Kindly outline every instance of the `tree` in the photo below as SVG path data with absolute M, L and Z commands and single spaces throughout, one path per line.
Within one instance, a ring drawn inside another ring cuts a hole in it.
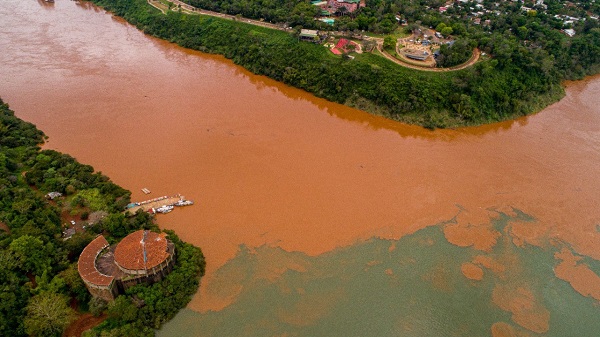
M 384 39 L 383 47 L 387 50 L 390 49 L 395 49 L 396 45 L 396 39 L 392 36 L 386 36 Z
M 74 316 L 73 310 L 67 304 L 67 298 L 60 294 L 49 292 L 45 292 L 31 298 L 26 309 L 27 315 L 24 320 L 25 330 L 30 336 L 60 336 L 64 330 L 72 320 Z
M 97 297 L 93 297 L 89 302 L 89 309 L 91 314 L 97 317 L 101 315 L 103 311 L 107 308 L 108 304 L 104 299 Z
M 441 30 L 441 34 L 445 37 L 447 37 L 453 33 L 453 31 L 452 27 L 445 27 Z
M 137 309 L 128 297 L 124 296 L 118 296 L 115 300 L 108 305 L 108 314 L 111 318 L 120 320 L 124 322 L 130 322 L 134 321 L 137 317 Z
M 9 246 L 11 250 L 19 262 L 22 269 L 27 272 L 31 272 L 37 275 L 41 275 L 47 268 L 50 268 L 51 260 L 49 256 L 45 252 L 43 240 L 29 235 L 24 235 L 12 241 Z

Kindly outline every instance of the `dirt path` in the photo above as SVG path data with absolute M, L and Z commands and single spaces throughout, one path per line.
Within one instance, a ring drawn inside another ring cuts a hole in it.
M 166 14 L 166 10 L 167 10 L 163 4 L 155 0 L 147 0 L 148 4 L 149 4 L 154 7 L 161 11 L 164 14 Z
M 479 49 L 475 48 L 471 57 L 468 61 L 460 65 L 448 68 L 435 68 L 423 66 L 419 66 L 407 63 L 400 60 L 394 57 L 378 46 L 378 50 L 384 57 L 397 64 L 407 68 L 425 71 L 436 72 L 441 72 L 454 71 L 464 69 L 473 65 L 480 59 L 481 53 Z
M 102 315 L 98 317 L 94 316 L 89 313 L 85 313 L 77 318 L 74 322 L 69 325 L 63 334 L 63 337 L 80 337 L 84 331 L 88 330 L 96 326 L 102 322 L 106 319 L 106 315 Z
M 221 13 L 206 10 L 197 8 L 190 5 L 179 0 L 167 0 L 175 5 L 170 9 L 176 11 L 180 9 L 185 13 L 190 14 L 197 14 L 211 16 L 234 21 L 244 22 L 250 24 L 267 28 L 274 29 L 282 31 L 288 31 L 281 25 L 279 25 L 256 20 L 249 19 Z M 164 10 L 157 4 L 153 0 L 148 0 L 149 4 L 166 14 Z

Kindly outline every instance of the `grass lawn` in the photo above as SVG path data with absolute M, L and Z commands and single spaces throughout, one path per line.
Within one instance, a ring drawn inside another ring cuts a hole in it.
M 384 38 L 387 36 L 391 36 L 395 38 L 396 39 L 408 37 L 410 34 L 405 32 L 403 27 L 397 27 L 396 30 L 389 34 L 378 34 L 370 32 L 365 32 L 364 35 L 372 37 L 380 38 Z

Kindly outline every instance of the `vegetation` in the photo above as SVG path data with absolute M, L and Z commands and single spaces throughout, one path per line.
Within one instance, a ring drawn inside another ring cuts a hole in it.
M 469 43 L 469 41 L 464 39 L 455 41 L 452 45 L 442 44 L 440 48 L 440 53 L 436 61 L 438 67 L 450 67 L 462 64 L 469 60 L 473 53 L 473 49 L 475 46 L 473 42 Z M 450 27 L 446 27 L 445 29 Z
M 82 250 L 98 233 L 103 233 L 112 242 L 140 228 L 159 230 L 148 215 L 141 213 L 126 219 L 121 212 L 123 205 L 129 202 L 130 192 L 112 183 L 106 176 L 95 172 L 91 166 L 81 164 L 71 157 L 55 151 L 41 150 L 38 145 L 43 142 L 44 135 L 31 124 L 21 121 L 0 99 L 0 336 L 60 336 L 65 328 L 73 319 L 77 311 L 91 311 L 98 314 L 105 310 L 105 304 L 92 300 L 77 270 L 77 259 Z M 189 301 L 198 286 L 198 280 L 204 271 L 204 259 L 200 250 L 179 240 L 171 231 L 168 236 L 175 242 L 179 257 L 172 273 L 161 282 L 150 286 L 136 286 L 125 296 L 119 297 L 118 303 L 129 301 L 135 296 L 144 300 L 145 307 L 122 308 L 113 304 L 107 309 L 116 319 L 109 318 L 99 330 L 102 336 L 117 336 L 124 332 L 124 326 L 136 327 L 138 332 L 127 333 L 131 336 L 149 335 Z M 67 241 L 62 238 L 66 223 L 65 216 L 82 218 L 89 215 L 88 230 L 80 230 Z M 45 194 L 52 191 L 61 192 L 64 196 L 51 201 L 44 198 Z M 104 218 L 93 216 L 99 213 L 105 214 Z M 132 318 L 124 324 L 123 317 Z

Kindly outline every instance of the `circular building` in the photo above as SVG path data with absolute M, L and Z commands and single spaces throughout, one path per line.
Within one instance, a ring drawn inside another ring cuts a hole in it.
M 78 266 L 80 275 L 88 288 L 93 295 L 110 300 L 131 286 L 142 283 L 150 284 L 159 281 L 171 271 L 174 263 L 175 251 L 174 244 L 166 238 L 166 233 L 157 233 L 144 230 L 139 230 L 122 239 L 117 245 L 109 246 L 104 237 L 100 235 L 85 248 L 79 259 Z

